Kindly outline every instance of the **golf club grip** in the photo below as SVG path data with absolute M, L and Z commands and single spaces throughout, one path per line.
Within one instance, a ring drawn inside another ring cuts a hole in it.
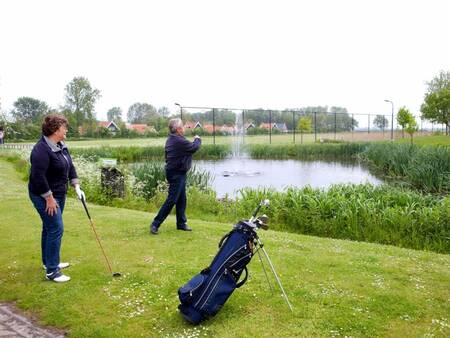
M 86 213 L 89 219 L 91 220 L 91 217 L 87 208 L 84 198 L 82 198 L 81 201 L 85 210 Z
M 253 214 L 253 218 L 255 218 L 260 209 L 262 205 L 261 203 L 260 203 L 255 210 Z

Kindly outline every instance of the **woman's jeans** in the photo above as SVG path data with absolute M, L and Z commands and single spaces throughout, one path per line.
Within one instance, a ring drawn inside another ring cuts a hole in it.
M 152 224 L 158 228 L 164 221 L 170 213 L 174 205 L 176 205 L 176 218 L 177 228 L 182 228 L 186 226 L 187 219 L 185 213 L 187 201 L 186 198 L 186 173 L 166 171 L 166 176 L 169 186 L 168 196 L 166 200 L 159 211 Z
M 38 212 L 41 218 L 43 226 L 42 229 L 41 245 L 42 255 L 42 261 L 46 268 L 48 274 L 58 271 L 58 266 L 60 262 L 60 252 L 62 236 L 64 231 L 62 216 L 65 203 L 65 196 L 61 198 L 55 198 L 58 205 L 56 213 L 51 217 L 45 210 L 46 206 L 46 201 L 43 197 L 29 193 L 29 196 L 34 206 Z

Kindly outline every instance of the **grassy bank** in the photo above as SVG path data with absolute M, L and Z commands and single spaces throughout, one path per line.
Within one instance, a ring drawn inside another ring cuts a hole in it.
M 384 176 L 401 181 L 412 188 L 427 192 L 446 194 L 450 194 L 450 147 L 436 146 L 419 146 L 407 144 L 377 143 L 379 144 L 370 144 L 360 156 L 363 159 Z
M 101 158 L 115 158 L 121 162 L 132 162 L 141 161 L 144 159 L 164 159 L 164 146 L 131 146 L 127 147 L 119 146 L 114 147 L 104 146 L 102 147 L 76 148 L 71 149 L 71 154 L 77 156 L 81 156 L 95 161 Z M 200 149 L 193 157 L 197 159 L 220 159 L 225 157 L 230 154 L 231 148 L 226 145 L 203 145 Z
M 217 200 L 215 193 L 207 188 L 209 177 L 206 173 L 193 171 L 189 175 L 190 187 L 188 191 L 188 216 L 200 219 L 233 222 L 237 219 L 248 217 L 260 199 L 269 198 L 274 206 L 267 212 L 272 219 L 272 229 L 319 236 L 395 245 L 408 248 L 429 250 L 450 254 L 450 198 L 423 194 L 404 188 L 385 185 L 377 187 L 370 185 L 337 185 L 325 190 L 308 188 L 291 188 L 283 192 L 278 192 L 270 189 L 246 190 L 241 191 L 241 197 L 238 201 L 226 200 Z M 135 171 L 124 168 L 126 193 L 124 198 L 111 198 L 101 187 L 99 168 L 96 164 L 82 159 L 75 159 L 80 179 L 89 201 L 99 204 L 145 211 L 156 212 L 167 197 L 167 186 L 162 165 L 157 163 L 150 163 L 138 167 Z M 23 177 L 26 172 L 26 162 L 17 158 L 12 161 Z
M 81 205 L 75 199 L 68 199 L 65 214 L 65 230 L 62 257 L 73 264 L 66 272 L 73 278 L 68 284 L 58 285 L 44 281 L 40 260 L 40 222 L 27 197 L 25 184 L 10 164 L 0 159 L 0 183 L 3 188 L 0 209 L 3 224 L 0 228 L 0 301 L 16 301 L 20 308 L 37 315 L 41 323 L 66 329 L 71 337 L 136 337 L 140 336 L 163 337 L 240 337 L 245 336 L 268 337 L 333 337 L 342 336 L 365 337 L 445 337 L 450 335 L 449 302 L 450 256 L 372 244 L 326 239 L 269 231 L 260 234 L 286 289 L 295 310 L 291 314 L 278 292 L 271 296 L 262 269 L 256 257 L 249 266 L 250 278 L 246 285 L 236 291 L 215 318 L 198 327 L 186 324 L 177 313 L 177 289 L 195 273 L 209 264 L 217 249 L 217 241 L 231 228 L 231 224 L 213 223 L 190 219 L 190 224 L 195 230 L 191 233 L 182 233 L 175 231 L 175 219 L 171 216 L 161 229 L 160 236 L 148 236 L 148 224 L 153 215 L 143 212 L 90 205 L 90 211 L 115 270 L 124 273 L 122 278 L 112 280 L 107 271 Z

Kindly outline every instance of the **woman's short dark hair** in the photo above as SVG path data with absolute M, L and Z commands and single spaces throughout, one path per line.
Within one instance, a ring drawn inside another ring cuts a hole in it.
M 42 132 L 44 136 L 49 136 L 53 134 L 63 125 L 65 125 L 67 129 L 68 127 L 68 122 L 65 116 L 64 116 L 60 114 L 50 114 L 45 117 L 42 126 Z

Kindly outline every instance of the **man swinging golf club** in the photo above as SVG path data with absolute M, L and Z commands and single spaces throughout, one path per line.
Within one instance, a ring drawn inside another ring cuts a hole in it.
M 200 137 L 196 135 L 193 142 L 188 141 L 184 136 L 184 127 L 181 119 L 177 118 L 169 120 L 169 135 L 166 141 L 165 148 L 165 156 L 166 164 L 165 168 L 166 174 L 166 178 L 169 184 L 168 196 L 152 223 L 150 227 L 150 233 L 154 235 L 158 234 L 158 229 L 164 221 L 171 211 L 174 205 L 176 206 L 176 224 L 178 230 L 191 231 L 192 229 L 187 226 L 187 219 L 185 214 L 186 204 L 186 177 L 187 171 L 191 168 L 192 160 L 192 155 L 201 147 L 201 141 Z

